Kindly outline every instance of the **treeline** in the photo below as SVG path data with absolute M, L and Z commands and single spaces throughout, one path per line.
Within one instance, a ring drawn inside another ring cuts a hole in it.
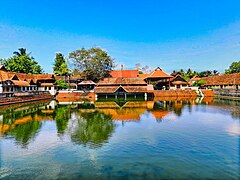
M 192 77 L 197 76 L 201 78 L 202 77 L 206 77 L 210 76 L 219 75 L 220 73 L 219 71 L 215 70 L 207 70 L 199 72 L 194 71 L 190 68 L 187 69 L 189 70 L 183 71 L 185 70 L 181 69 L 178 71 L 174 70 L 173 73 L 175 72 L 179 72 L 181 73 L 181 77 L 185 79 L 187 81 L 189 81 Z M 224 74 L 226 74 L 239 73 L 240 71 L 240 61 L 236 62 L 232 62 L 232 63 L 229 67 L 229 68 L 225 70 Z
M 82 49 L 71 52 L 67 58 L 61 53 L 57 53 L 54 60 L 53 71 L 54 75 L 60 76 L 67 75 L 65 76 L 76 75 L 81 74 L 81 77 L 96 82 L 105 77 L 110 76 L 110 71 L 114 68 L 114 64 L 113 59 L 106 51 L 100 48 L 89 48 L 91 49 L 80 48 Z M 43 70 L 36 60 L 31 56 L 30 57 L 31 53 L 27 53 L 26 48 L 19 48 L 17 52 L 13 52 L 13 56 L 7 59 L 0 59 L 0 64 L 4 65 L 8 71 L 24 73 L 31 74 L 39 74 L 43 73 Z
M 54 75 L 62 76 L 65 75 L 76 75 L 80 74 L 84 78 L 96 82 L 105 77 L 110 77 L 109 73 L 115 66 L 113 58 L 104 50 L 100 48 L 92 48 L 88 49 L 83 48 L 69 53 L 68 57 L 64 57 L 63 53 L 57 53 L 54 60 L 53 71 Z M 13 56 L 7 59 L 0 59 L 0 64 L 4 65 L 8 71 L 24 73 L 31 74 L 39 74 L 43 73 L 43 69 L 41 67 L 31 54 L 27 52 L 25 48 L 21 48 L 17 51 L 13 52 Z M 182 77 L 187 81 L 196 75 L 200 77 L 212 76 L 213 75 L 217 75 L 220 73 L 216 70 L 208 70 L 200 72 L 196 72 L 189 68 L 189 69 L 185 71 L 181 68 L 178 72 L 180 72 Z M 228 74 L 240 72 L 240 61 L 236 61 L 231 64 L 228 69 L 225 70 L 225 73 Z M 143 67 L 138 63 L 135 68 L 139 70 L 139 73 L 149 73 L 150 71 L 148 64 Z M 176 69 L 172 72 L 177 72 Z

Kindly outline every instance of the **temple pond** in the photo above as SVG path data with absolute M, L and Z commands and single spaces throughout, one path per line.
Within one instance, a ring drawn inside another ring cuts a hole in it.
M 0 107 L 1 166 L 0 179 L 75 179 L 80 178 L 93 179 L 98 178 L 105 179 L 109 178 L 152 179 L 240 179 L 239 159 L 240 115 L 240 101 L 225 101 L 218 99 L 202 100 L 179 100 L 173 101 L 159 100 L 151 101 L 89 102 L 66 102 L 58 103 L 54 101 L 44 101 L 28 104 L 21 104 L 5 107 Z

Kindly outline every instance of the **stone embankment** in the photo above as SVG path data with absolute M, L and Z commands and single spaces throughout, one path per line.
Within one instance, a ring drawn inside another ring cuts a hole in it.
M 56 95 L 56 100 L 60 102 L 67 102 L 80 101 L 86 99 L 91 100 L 89 101 L 94 101 L 95 99 L 95 93 L 93 92 L 87 92 L 71 91 L 59 91 Z
M 0 106 L 5 105 L 7 105 L 19 103 L 23 103 L 27 102 L 43 100 L 48 99 L 53 99 L 53 96 L 48 92 L 35 92 L 33 93 L 26 93 L 21 95 L 21 96 L 18 94 L 12 94 L 11 97 L 5 96 L 1 96 L 0 101 Z

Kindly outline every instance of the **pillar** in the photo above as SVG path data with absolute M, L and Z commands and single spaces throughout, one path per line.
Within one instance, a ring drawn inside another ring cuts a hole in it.
M 144 93 L 144 99 L 147 100 L 147 93 Z

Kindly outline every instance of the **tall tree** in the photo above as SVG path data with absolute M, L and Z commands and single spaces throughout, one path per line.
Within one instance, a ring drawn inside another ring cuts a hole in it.
M 13 52 L 14 56 L 4 60 L 0 60 L 0 64 L 3 64 L 8 71 L 24 73 L 31 74 L 38 74 L 43 72 L 42 68 L 41 67 L 35 59 L 31 56 L 29 55 L 32 53 L 27 53 L 25 48 L 20 48 L 19 51 Z
M 236 62 L 232 62 L 232 63 L 229 67 L 225 72 L 227 74 L 236 73 L 240 72 L 240 61 Z
M 84 75 L 85 79 L 87 79 L 92 80 L 96 82 L 103 78 L 108 77 L 110 76 L 109 72 L 113 69 L 114 65 L 113 58 L 108 55 L 108 53 L 100 48 L 92 48 L 88 49 L 82 48 L 82 49 L 74 51 L 69 54 L 70 61 L 72 62 L 74 67 L 80 71 L 83 77 Z
M 66 64 L 66 59 L 65 59 L 63 54 L 61 53 L 56 53 L 56 55 L 53 69 L 54 75 L 60 76 L 65 74 L 68 73 L 69 70 L 68 69 L 67 62 Z

